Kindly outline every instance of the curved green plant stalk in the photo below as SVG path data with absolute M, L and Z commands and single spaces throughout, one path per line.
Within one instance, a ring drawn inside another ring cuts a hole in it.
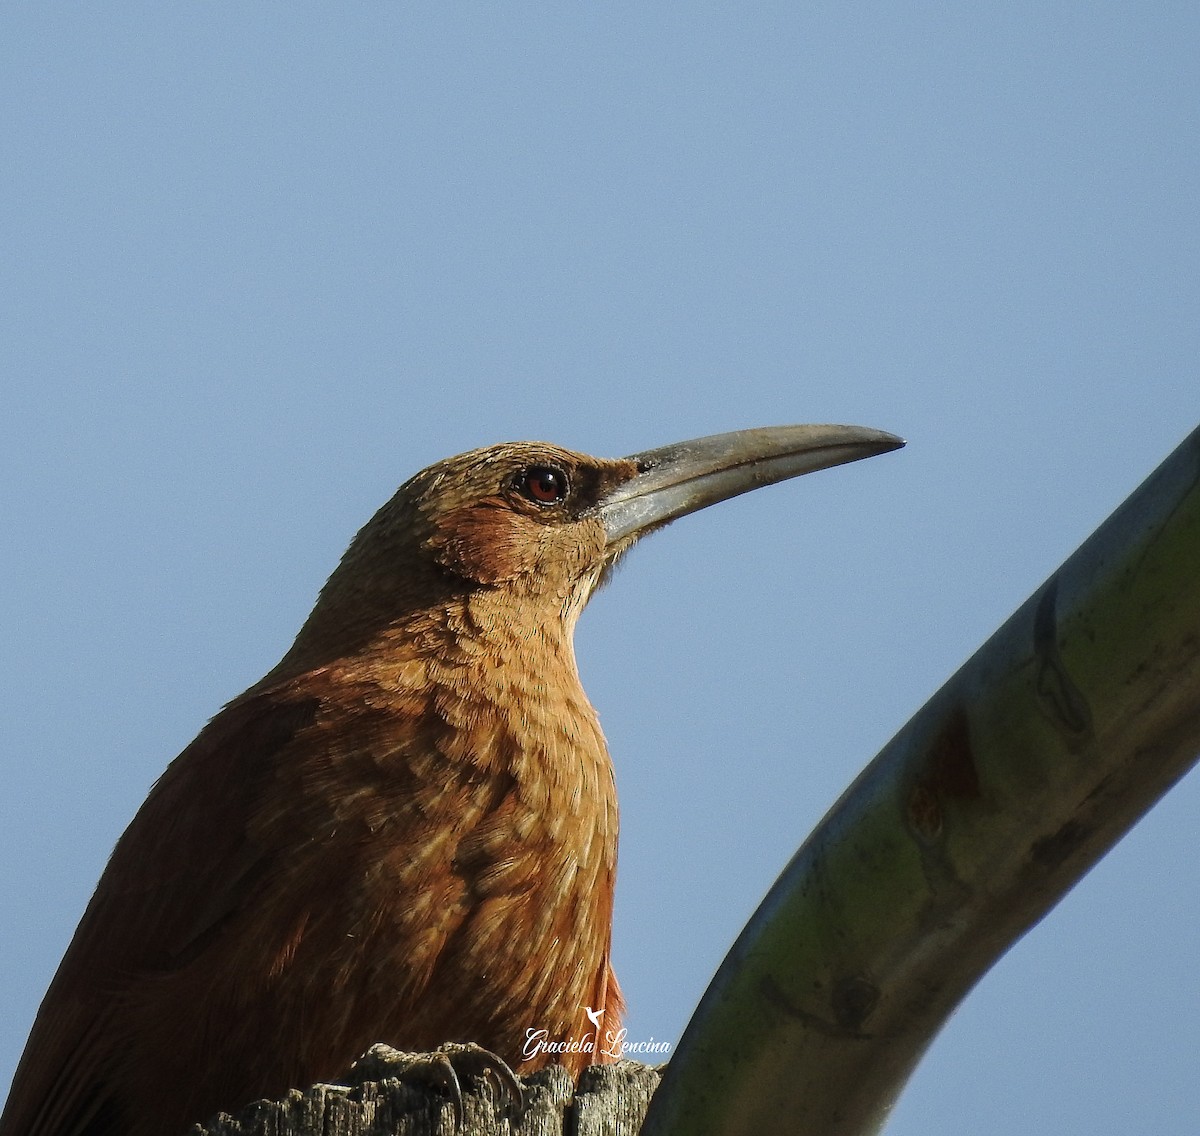
M 642 1129 L 647 1136 L 802 1134 L 846 1136 L 878 1131 L 917 1061 L 958 1003 L 1001 954 L 1046 913 L 1190 766 L 1200 751 L 1200 436 L 1197 429 L 983 646 L 865 769 L 794 857 L 726 958 L 688 1027 Z

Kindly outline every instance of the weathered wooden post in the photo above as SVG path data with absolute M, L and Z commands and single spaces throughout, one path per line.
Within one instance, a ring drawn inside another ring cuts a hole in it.
M 445 1091 L 438 1087 L 394 1080 L 353 1085 L 320 1085 L 303 1092 L 295 1091 L 283 1100 L 258 1102 L 232 1116 L 222 1115 L 207 1126 L 193 1128 L 191 1136 L 511 1136 L 632 1136 L 640 1128 L 649 1100 L 661 1077 L 656 1069 L 633 1062 L 589 1068 L 577 1088 L 563 1069 L 555 1067 L 525 1078 L 525 1108 L 519 1116 L 513 1114 L 502 1095 L 486 1084 L 464 1085 L 461 1123 Z

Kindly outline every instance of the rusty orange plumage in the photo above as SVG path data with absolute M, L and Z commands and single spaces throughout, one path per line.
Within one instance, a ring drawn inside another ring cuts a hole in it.
M 769 482 L 894 449 L 899 438 L 858 427 L 787 427 L 717 436 L 615 460 L 600 460 L 541 443 L 506 444 L 446 459 L 412 477 L 357 535 L 287 655 L 265 678 L 225 707 L 165 772 L 117 845 L 40 1009 L 0 1122 L 0 1136 L 174 1136 L 217 1111 L 336 1076 L 376 1040 L 416 1052 L 453 1040 L 479 1043 L 525 1073 L 550 1060 L 544 1052 L 523 1056 L 529 1030 L 542 1031 L 551 1044 L 583 1040 L 596 1029 L 586 1014 L 601 1008 L 600 1036 L 619 1027 L 623 1005 L 609 959 L 618 811 L 612 768 L 598 720 L 580 684 L 572 646 L 575 620 L 600 580 L 638 537 L 684 513 Z M 584 1048 L 560 1057 L 573 1074 L 600 1056 Z

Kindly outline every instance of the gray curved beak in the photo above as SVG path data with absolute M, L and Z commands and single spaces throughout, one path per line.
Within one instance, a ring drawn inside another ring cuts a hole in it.
M 885 453 L 905 446 L 904 440 L 889 433 L 865 427 L 840 425 L 798 425 L 741 430 L 687 441 L 632 455 L 627 460 L 636 463 L 640 472 L 608 493 L 597 509 L 610 547 L 679 517 L 740 494 L 799 475 Z

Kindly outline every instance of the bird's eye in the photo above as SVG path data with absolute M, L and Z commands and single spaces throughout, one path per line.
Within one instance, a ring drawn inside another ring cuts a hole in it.
M 521 472 L 518 476 L 516 485 L 519 492 L 528 499 L 538 504 L 549 505 L 563 501 L 567 495 L 569 486 L 567 475 L 564 471 L 550 466 L 532 466 Z

